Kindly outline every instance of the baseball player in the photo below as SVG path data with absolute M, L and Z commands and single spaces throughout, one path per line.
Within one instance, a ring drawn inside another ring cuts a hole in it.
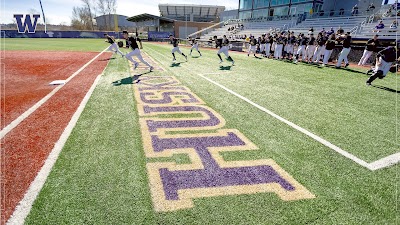
M 181 55 L 185 57 L 185 58 L 187 62 L 187 57 L 184 53 L 183 54 L 180 50 L 178 45 L 179 39 L 176 38 L 172 35 L 170 35 L 169 38 L 173 46 L 172 53 L 173 57 L 173 61 L 176 61 L 175 54 L 175 52 L 177 52 L 181 54 Z
M 373 72 L 374 72 L 369 78 L 366 82 L 367 87 L 368 86 L 377 78 L 382 79 L 386 76 L 390 69 L 392 65 L 396 60 L 397 55 L 399 54 L 397 45 L 396 47 L 391 46 L 382 50 L 377 53 L 376 64 L 375 68 Z
M 304 62 L 306 55 L 306 45 L 308 41 L 308 38 L 303 35 L 305 34 L 300 34 L 299 39 L 298 49 L 297 51 L 296 58 L 294 62 L 295 63 L 297 64 L 299 57 L 300 53 L 302 55 L 302 59 Z
M 323 63 L 321 66 L 325 66 L 327 65 L 332 52 L 336 45 L 336 40 L 335 35 L 336 34 L 332 33 L 327 41 L 325 45 L 325 50 L 324 54 Z
M 379 45 L 378 37 L 377 33 L 373 38 L 373 39 L 368 40 L 364 51 L 362 56 L 358 64 L 360 66 L 364 66 L 374 51 L 376 51 L 378 45 Z
M 193 39 L 190 39 L 192 47 L 191 48 L 189 56 L 190 55 L 191 55 L 194 48 L 200 55 L 201 58 L 202 55 L 198 48 L 198 42 L 195 38 L 191 38 Z
M 267 37 L 266 50 L 266 54 L 265 54 L 267 58 L 269 58 L 271 54 L 271 48 L 273 43 L 273 39 L 272 35 L 269 34 L 271 33 L 267 33 Z
M 339 41 L 340 39 L 343 44 L 343 48 L 341 52 L 340 53 L 339 58 L 336 65 L 336 68 L 340 68 L 343 60 L 345 63 L 345 68 L 349 66 L 349 62 L 347 57 L 350 52 L 351 48 L 350 46 L 352 39 L 350 35 L 350 32 L 348 32 L 343 35 L 339 36 Z
M 265 57 L 266 53 L 266 46 L 267 38 L 266 40 L 266 35 L 265 33 L 263 34 L 262 35 L 260 42 L 260 53 L 263 54 L 261 55 Z
M 220 54 L 223 53 L 224 53 L 227 58 L 232 62 L 232 66 L 234 65 L 234 61 L 229 55 L 229 51 L 228 53 L 229 47 L 228 49 L 229 44 L 229 40 L 227 39 L 226 35 L 223 35 L 223 39 L 218 39 L 217 36 L 214 36 L 214 39 L 216 43 L 216 47 L 218 48 L 219 46 L 220 48 L 217 54 L 220 60 L 220 65 L 223 61 L 222 58 Z
M 110 36 L 106 33 L 104 33 L 104 37 L 106 38 L 105 42 L 107 42 L 111 44 L 107 50 L 110 51 L 114 51 L 112 52 L 117 53 L 121 54 L 122 57 L 124 57 L 124 55 L 119 49 L 117 44 L 116 43 L 114 38 Z
M 316 48 L 315 49 L 316 40 L 312 32 L 311 34 L 310 32 L 309 36 L 310 36 L 307 43 L 306 54 L 306 58 L 308 62 L 308 63 L 312 63 L 312 59 Z
M 287 54 L 287 58 L 290 59 L 292 59 L 294 52 L 294 46 L 296 42 L 297 41 L 295 35 L 294 37 L 294 33 L 293 31 L 288 34 L 287 42 L 285 46 L 285 50 Z
M 129 36 L 128 32 L 127 31 L 123 31 L 123 37 L 128 41 L 129 45 L 132 49 L 132 51 L 126 54 L 125 57 L 134 64 L 134 69 L 136 69 L 138 67 L 139 63 L 134 60 L 133 57 L 134 56 L 135 56 L 143 63 L 149 67 L 150 71 L 154 70 L 153 69 L 153 66 L 152 66 L 147 62 L 144 60 L 141 54 L 141 53 L 140 49 L 141 49 L 143 48 L 142 45 L 141 39 L 139 37 Z M 139 50 L 139 47 L 137 43 L 137 40 L 140 44 L 140 48 Z
M 253 37 L 255 36 L 251 36 L 250 39 L 249 44 L 250 42 L 250 44 L 248 52 L 248 57 L 250 53 L 253 52 L 255 58 L 256 56 L 256 50 L 257 40 Z
M 325 49 L 325 45 L 327 40 L 327 37 L 326 37 L 323 32 L 319 33 L 316 41 L 318 45 L 314 52 L 314 54 L 312 60 L 315 63 L 319 63 L 322 53 L 324 53 Z
M 285 42 L 283 35 L 280 33 L 278 33 L 278 35 L 276 39 L 276 47 L 274 53 L 275 60 L 276 59 L 281 59 L 282 55 L 284 40 Z

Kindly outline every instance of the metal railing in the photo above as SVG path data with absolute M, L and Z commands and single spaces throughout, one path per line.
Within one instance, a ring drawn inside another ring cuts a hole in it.
M 187 36 L 190 38 L 196 36 L 201 36 L 207 34 L 204 32 L 208 32 L 207 33 L 214 30 L 219 26 L 226 23 L 226 21 L 221 21 L 223 22 L 220 22 L 216 24 L 210 26 L 196 32 L 189 35 Z

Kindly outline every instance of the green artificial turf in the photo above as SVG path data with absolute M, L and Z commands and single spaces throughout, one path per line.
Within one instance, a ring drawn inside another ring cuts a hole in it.
M 33 51 L 37 50 L 52 51 L 82 51 L 89 52 L 87 51 L 96 52 L 100 52 L 110 45 L 103 41 L 106 39 L 85 39 L 63 38 L 43 38 L 45 39 L 37 38 L 5 38 L 3 44 L 4 42 L 4 50 L 16 50 Z
M 319 68 L 302 64 L 296 65 L 272 60 L 248 58 L 246 54 L 230 53 L 236 65 L 232 67 L 225 61 L 221 68 L 215 50 L 202 50 L 203 58 L 191 58 L 185 63 L 183 57 L 176 55 L 180 66 L 172 67 L 171 46 L 146 43 L 144 51 L 165 68 L 167 72 L 153 72 L 152 75 L 173 75 L 226 120 L 226 128 L 237 129 L 258 146 L 258 150 L 221 153 L 225 160 L 250 160 L 271 158 L 312 193 L 316 195 L 316 199 L 285 202 L 272 193 L 267 193 L 194 199 L 194 208 L 174 212 L 158 213 L 153 210 L 148 183 L 146 163 L 174 161 L 180 164 L 188 163 L 190 159 L 182 153 L 169 158 L 157 158 L 147 159 L 144 154 L 132 82 L 118 82 L 122 85 L 111 85 L 116 81 L 125 80 L 134 74 L 128 74 L 128 63 L 122 58 L 118 57 L 110 62 L 79 120 L 26 220 L 26 224 L 396 224 L 399 220 L 398 206 L 399 192 L 399 165 L 376 171 L 370 171 L 362 167 L 202 78 L 197 75 L 202 74 L 304 128 L 322 137 L 367 162 L 373 161 L 399 151 L 398 134 L 395 130 L 399 128 L 396 105 L 397 94 L 388 90 L 398 90 L 396 77 L 391 73 L 383 80 L 377 80 L 374 84 L 384 86 L 387 90 L 364 86 L 367 76 L 360 73 L 328 68 Z M 180 48 L 184 53 L 188 53 L 188 48 Z M 177 113 L 173 118 L 181 118 Z

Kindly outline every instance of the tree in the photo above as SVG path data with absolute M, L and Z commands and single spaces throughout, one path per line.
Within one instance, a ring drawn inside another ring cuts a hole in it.
M 106 4 L 105 0 L 98 0 L 96 1 L 97 5 L 97 9 L 100 15 L 102 15 L 104 19 L 104 23 L 105 27 L 103 29 L 109 30 L 109 27 L 106 25 L 108 25 L 107 20 L 107 16 L 105 16 L 107 13 Z
M 111 14 L 114 13 L 116 13 L 116 8 L 117 4 L 116 0 L 105 0 L 107 8 L 106 7 L 109 17 L 109 21 L 110 27 L 111 29 L 112 25 L 111 21 L 115 21 L 111 18 Z
M 95 12 L 94 5 L 91 0 L 80 0 L 84 3 L 84 7 L 87 9 L 87 13 L 89 17 L 89 20 L 92 30 L 94 30 L 93 21 L 93 13 L 91 12 Z
M 97 9 L 100 15 L 101 14 L 103 16 L 105 25 L 104 29 L 109 30 L 111 30 L 113 26 L 114 20 L 111 16 L 111 14 L 115 14 L 116 12 L 117 1 L 115 0 L 96 0 L 97 5 Z
M 91 29 L 91 26 L 92 22 L 90 18 L 91 18 L 91 16 L 87 7 L 73 7 L 73 9 L 71 21 L 71 26 L 79 30 L 87 30 Z

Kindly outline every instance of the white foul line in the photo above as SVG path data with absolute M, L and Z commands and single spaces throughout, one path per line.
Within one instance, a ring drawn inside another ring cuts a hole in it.
M 56 88 L 39 101 L 34 105 L 9 124 L 0 131 L 0 139 L 1 139 L 24 120 L 28 117 L 34 112 L 49 99 L 63 87 L 62 85 Z M 106 48 L 87 63 L 70 76 L 67 80 L 66 78 L 66 83 L 68 82 L 76 76 L 104 52 L 109 48 Z
M 216 82 L 200 74 L 196 74 L 199 76 L 208 81 L 225 90 L 235 96 L 243 100 L 268 114 L 282 122 L 297 130 L 310 137 L 340 154 L 345 157 L 370 170 L 375 170 L 387 167 L 396 164 L 400 162 L 400 153 L 393 154 L 383 159 L 370 163 L 368 163 L 361 159 L 347 152 L 335 145 L 324 139 L 301 127 L 283 118 L 269 110 L 255 103 L 239 94 Z
M 23 224 L 31 209 L 34 202 L 42 188 L 54 165 L 66 142 L 77 122 L 86 105 L 94 90 L 98 82 L 102 75 L 98 75 L 93 84 L 85 96 L 62 134 L 49 155 L 44 164 L 32 183 L 30 185 L 22 200 L 18 204 L 12 215 L 7 222 L 8 225 Z
M 244 97 L 222 85 L 202 75 L 208 75 L 214 73 L 206 73 L 204 74 L 196 74 L 199 76 L 216 85 L 230 93 L 236 96 L 268 114 L 292 127 L 293 128 L 303 133 L 326 146 L 337 152 L 345 157 L 350 159 L 360 165 L 372 171 L 384 168 L 400 163 L 400 153 L 396 153 L 370 163 L 368 163 L 361 159 L 349 153 L 318 136 L 299 126 L 281 117 L 269 110 L 259 105 Z M 149 49 L 163 57 L 165 56 L 155 50 Z M 189 69 L 183 68 L 187 70 Z

